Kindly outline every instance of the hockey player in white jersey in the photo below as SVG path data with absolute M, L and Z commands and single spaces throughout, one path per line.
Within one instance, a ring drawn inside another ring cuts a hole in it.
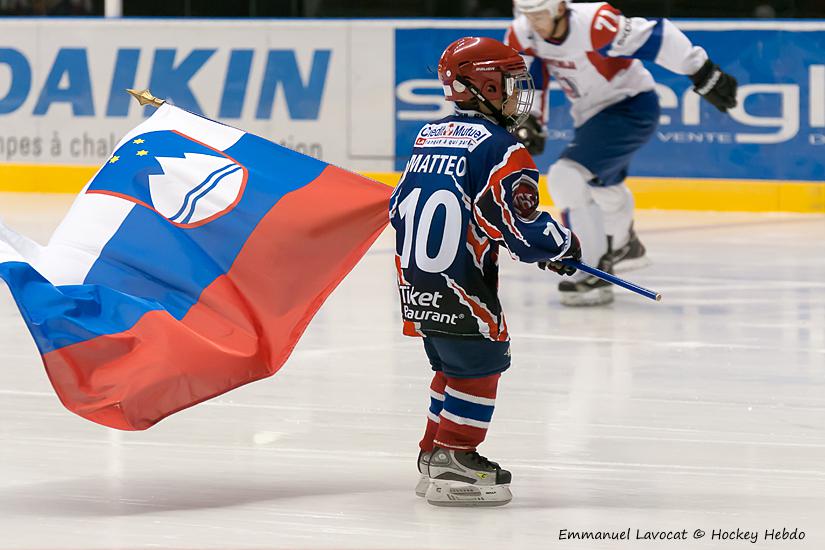
M 542 153 L 546 133 L 543 128 L 550 74 L 558 82 L 570 102 L 576 135 L 547 173 L 549 191 L 567 226 L 575 230 L 581 242 L 584 262 L 608 271 L 634 269 L 648 264 L 644 247 L 633 230 L 633 197 L 624 182 L 632 155 L 651 138 L 658 124 L 660 110 L 653 77 L 639 60 L 651 61 L 673 72 L 689 76 L 696 91 L 723 113 L 736 106 L 737 81 L 712 62 L 703 48 L 696 46 L 668 19 L 629 18 L 607 3 L 569 3 L 564 0 L 514 0 L 515 18 L 505 37 L 506 43 L 523 54 L 534 58 L 534 77 L 544 93 L 536 95 L 531 115 L 514 133 L 533 155 Z M 596 305 L 611 302 L 613 298 L 611 285 L 581 272 L 558 285 L 564 305 Z

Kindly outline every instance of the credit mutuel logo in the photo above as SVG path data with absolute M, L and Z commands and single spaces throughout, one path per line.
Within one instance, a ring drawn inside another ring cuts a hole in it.
M 492 134 L 483 125 L 449 122 L 449 123 L 425 125 L 420 132 L 414 144 L 418 147 L 446 147 L 461 148 L 472 151 Z

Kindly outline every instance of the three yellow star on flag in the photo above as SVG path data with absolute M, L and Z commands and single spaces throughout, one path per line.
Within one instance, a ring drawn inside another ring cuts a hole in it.
M 138 157 L 139 156 L 144 156 L 148 154 L 148 151 L 146 150 L 141 150 L 136 153 Z

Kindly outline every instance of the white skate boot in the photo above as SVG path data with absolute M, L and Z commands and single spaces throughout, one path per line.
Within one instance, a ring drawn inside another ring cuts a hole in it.
M 436 447 L 431 454 L 429 461 L 429 475 L 430 481 L 425 496 L 429 504 L 437 506 L 455 506 L 468 507 L 505 505 L 513 499 L 509 486 L 512 474 L 474 451 L 455 451 Z
M 563 305 L 575 307 L 604 305 L 612 302 L 614 298 L 611 284 L 594 276 L 589 275 L 575 282 L 571 280 L 564 280 L 559 283 L 560 300 Z M 609 273 L 613 273 L 611 259 L 606 253 L 599 261 L 598 268 Z
M 429 461 L 431 453 L 422 450 L 419 454 L 417 464 L 420 477 L 415 489 L 415 492 L 418 497 L 424 497 L 431 481 L 428 471 L 429 467 Z
M 612 237 L 608 236 L 608 253 L 615 273 L 622 273 L 646 267 L 652 264 L 646 253 L 645 246 L 641 243 L 631 223 L 629 240 L 625 245 L 613 251 L 612 241 Z

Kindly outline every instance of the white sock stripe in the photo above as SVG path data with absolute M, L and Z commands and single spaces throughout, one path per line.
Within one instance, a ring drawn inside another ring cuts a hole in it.
M 446 399 L 445 398 L 444 394 L 438 393 L 431 389 L 430 390 L 430 395 L 432 398 L 442 402 Z
M 440 417 L 434 414 L 430 411 L 428 411 L 427 414 L 428 419 L 438 424 L 440 423 Z
M 489 428 L 489 422 L 484 422 L 468 418 L 458 416 L 446 410 L 441 411 L 441 416 L 450 421 L 456 424 L 465 425 L 478 428 L 487 429 Z
M 472 403 L 488 406 L 495 406 L 495 399 L 486 398 L 472 395 L 460 391 L 448 386 L 445 389 L 445 393 L 455 398 Z

